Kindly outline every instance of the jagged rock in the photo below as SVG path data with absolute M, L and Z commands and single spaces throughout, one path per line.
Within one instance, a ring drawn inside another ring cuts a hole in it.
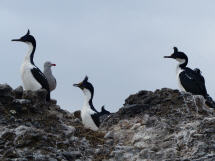
M 10 104 L 13 100 L 13 98 L 14 98 L 12 89 L 9 85 L 5 84 L 0 84 L 0 103 L 4 105 L 6 105 Z
M 40 89 L 36 91 L 24 91 L 23 94 L 23 99 L 27 99 L 31 100 L 33 104 L 42 104 L 46 103 L 46 99 L 47 91 L 44 89 Z
M 79 159 L 81 157 L 81 153 L 78 151 L 73 151 L 69 152 L 63 152 L 62 155 L 69 161 L 74 161 L 75 159 Z
M 73 114 L 75 118 L 81 119 L 81 111 L 75 111 Z
M 46 90 L 30 91 L 22 91 L 21 87 L 14 90 L 7 85 L 0 85 L 0 160 L 9 161 L 67 161 L 71 160 L 82 161 L 117 161 L 140 161 L 145 160 L 170 161 L 174 160 L 179 161 L 211 161 L 215 160 L 215 117 L 214 110 L 205 106 L 205 99 L 201 96 L 194 96 L 189 93 L 182 93 L 177 90 L 172 90 L 166 88 L 152 92 L 150 91 L 141 91 L 128 97 L 125 101 L 124 106 L 117 112 L 112 114 L 108 117 L 103 118 L 100 130 L 96 132 L 88 129 L 85 129 L 81 122 L 80 111 L 71 113 L 62 109 L 54 103 L 46 102 Z
M 14 90 L 7 85 L 0 85 L 0 100 L 2 104 L 0 104 L 0 160 L 11 161 L 45 161 L 49 160 L 56 161 L 60 160 L 63 161 L 78 159 L 83 160 L 89 160 L 89 158 L 98 158 L 98 155 L 93 152 L 100 148 L 102 152 L 105 151 L 105 153 L 99 155 L 100 159 L 107 155 L 109 148 L 103 147 L 104 143 L 103 134 L 100 132 L 95 132 L 88 129 L 85 129 L 81 123 L 80 117 L 80 113 L 73 114 L 61 109 L 58 105 L 46 101 L 46 90 L 30 91 L 22 91 L 21 87 Z M 10 100 L 5 100 L 1 101 L 1 99 L 6 97 L 10 97 Z
M 112 133 L 115 143 L 111 156 L 109 160 L 177 160 L 215 160 L 215 135 L 214 127 L 215 123 L 214 110 L 205 106 L 205 99 L 201 96 L 194 96 L 189 93 L 181 93 L 177 90 L 165 89 L 161 89 L 154 92 L 146 91 L 141 91 L 136 94 L 132 95 L 127 98 L 123 107 L 102 124 L 103 129 Z M 123 146 L 126 146 L 131 145 L 131 149 L 124 148 Z M 119 145 L 121 148 L 117 148 Z
M 0 96 L 5 96 L 12 95 L 12 89 L 9 85 L 5 84 L 0 84 Z
M 51 104 L 57 104 L 57 100 L 53 99 L 50 100 Z
M 23 92 L 23 87 L 21 86 L 19 86 L 15 89 L 14 90 L 15 98 L 20 99 L 22 98 Z

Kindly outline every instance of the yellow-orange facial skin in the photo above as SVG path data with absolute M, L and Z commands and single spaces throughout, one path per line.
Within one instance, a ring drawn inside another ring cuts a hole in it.
M 83 82 L 81 82 L 77 84 L 73 84 L 73 86 L 78 87 L 83 90 Z

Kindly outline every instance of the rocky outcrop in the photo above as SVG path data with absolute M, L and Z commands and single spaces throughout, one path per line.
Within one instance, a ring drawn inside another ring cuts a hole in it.
M 80 120 L 80 116 L 79 112 L 72 113 L 62 110 L 53 100 L 50 104 L 46 102 L 46 90 L 39 90 L 35 92 L 29 91 L 25 91 L 20 87 L 14 90 L 7 85 L 0 85 L 0 160 L 3 161 L 72 161 L 77 159 L 84 160 L 100 160 L 106 157 L 110 152 L 108 146 L 104 140 L 104 134 L 100 132 L 96 132 L 83 128 Z
M 81 123 L 80 114 L 80 110 L 72 113 L 61 109 L 56 103 L 56 101 L 46 102 L 46 90 L 39 90 L 35 92 L 29 91 L 23 91 L 22 86 L 13 90 L 9 85 L 0 85 L 0 160 L 5 161 L 85 161 L 97 161 L 101 160 L 108 161 L 144 161 L 153 160 L 158 161 L 163 160 L 167 161 L 180 160 L 188 161 L 191 160 L 200 161 L 204 160 L 209 161 L 215 160 L 215 118 L 214 110 L 205 106 L 203 97 L 199 96 L 194 96 L 188 93 L 181 93 L 177 90 L 166 89 L 156 90 L 155 92 L 147 91 L 141 91 L 127 98 L 123 107 L 104 120 L 99 131 L 95 132 L 84 128 Z
M 108 160 L 143 161 L 154 160 L 158 161 L 163 160 L 170 160 L 168 161 L 176 160 L 180 161 L 182 160 L 187 161 L 191 160 L 200 161 L 204 160 L 209 161 L 215 160 L 215 123 L 214 110 L 205 106 L 203 96 L 194 96 L 188 93 L 181 93 L 177 90 L 165 89 L 153 91 L 141 91 L 134 95 L 132 95 L 125 100 L 125 104 L 120 110 L 102 124 L 104 130 L 108 131 L 104 138 L 113 139 L 115 145 Z

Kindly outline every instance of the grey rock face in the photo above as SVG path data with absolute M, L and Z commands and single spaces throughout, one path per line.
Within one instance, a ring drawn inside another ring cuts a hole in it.
M 12 102 L 14 95 L 13 97 L 12 89 L 9 85 L 5 84 L 1 84 L 0 87 L 0 102 L 5 105 L 8 104 L 10 104 Z
M 147 91 L 141 91 L 127 98 L 123 107 L 109 117 L 104 118 L 100 130 L 96 132 L 84 128 L 81 123 L 80 110 L 73 113 L 62 110 L 59 106 L 54 103 L 47 103 L 45 100 L 46 90 L 39 90 L 34 92 L 30 91 L 22 91 L 21 87 L 14 90 L 7 85 L 0 85 L 0 160 L 7 161 L 68 161 L 72 160 L 81 161 L 146 161 L 150 160 L 161 161 L 211 161 L 215 160 L 215 117 L 214 110 L 205 106 L 204 98 L 200 96 L 194 96 L 188 93 L 181 93 L 177 90 L 166 89 L 156 90 L 155 92 Z
M 21 86 L 17 87 L 15 90 L 14 88 L 14 93 L 16 98 L 21 99 L 23 94 L 23 88 L 24 87 Z
M 73 114 L 63 110 L 57 105 L 46 101 L 46 90 L 30 91 L 22 91 L 22 88 L 13 89 L 7 85 L 0 85 L 0 109 L 0 160 L 5 161 L 48 161 L 50 160 L 55 161 L 81 160 L 93 160 L 99 157 L 104 158 L 101 156 L 107 155 L 109 148 L 105 151 L 104 144 L 103 136 L 105 135 L 100 132 L 95 132 L 84 128 L 81 123 L 79 115 L 76 116 Z M 97 149 L 101 150 L 103 155 L 94 153 Z M 11 98 L 9 99 L 2 99 L 4 98 Z
M 134 95 L 132 95 L 126 99 L 123 107 L 116 113 L 103 123 L 103 129 L 110 132 L 114 137 L 115 144 L 109 160 L 127 160 L 131 161 L 142 160 L 166 160 L 207 160 L 205 161 L 215 160 L 215 134 L 214 127 L 215 123 L 214 110 L 205 106 L 203 96 L 194 96 L 188 93 L 180 93 L 178 90 L 162 89 L 154 92 L 146 91 L 141 91 Z

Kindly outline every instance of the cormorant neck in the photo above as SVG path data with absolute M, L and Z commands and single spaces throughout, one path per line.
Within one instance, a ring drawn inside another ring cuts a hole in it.
M 85 99 L 88 103 L 92 98 L 93 97 L 91 93 L 88 89 L 83 89 L 84 95 L 85 95 Z
M 179 65 L 178 66 L 183 69 L 184 68 L 187 66 L 188 62 L 188 58 L 184 58 L 186 59 L 176 59 L 179 63 Z
M 33 60 L 35 51 L 36 49 L 36 44 L 37 43 L 33 44 L 29 42 L 27 42 L 29 49 L 27 54 L 25 58 L 25 61 L 29 61 L 31 64 L 35 65 Z
M 96 112 L 97 112 L 94 107 L 93 104 L 92 100 L 93 98 L 93 94 L 91 94 L 91 92 L 87 89 L 83 89 L 84 94 L 85 96 L 85 100 L 84 104 L 87 105 L 89 105 L 92 110 Z

